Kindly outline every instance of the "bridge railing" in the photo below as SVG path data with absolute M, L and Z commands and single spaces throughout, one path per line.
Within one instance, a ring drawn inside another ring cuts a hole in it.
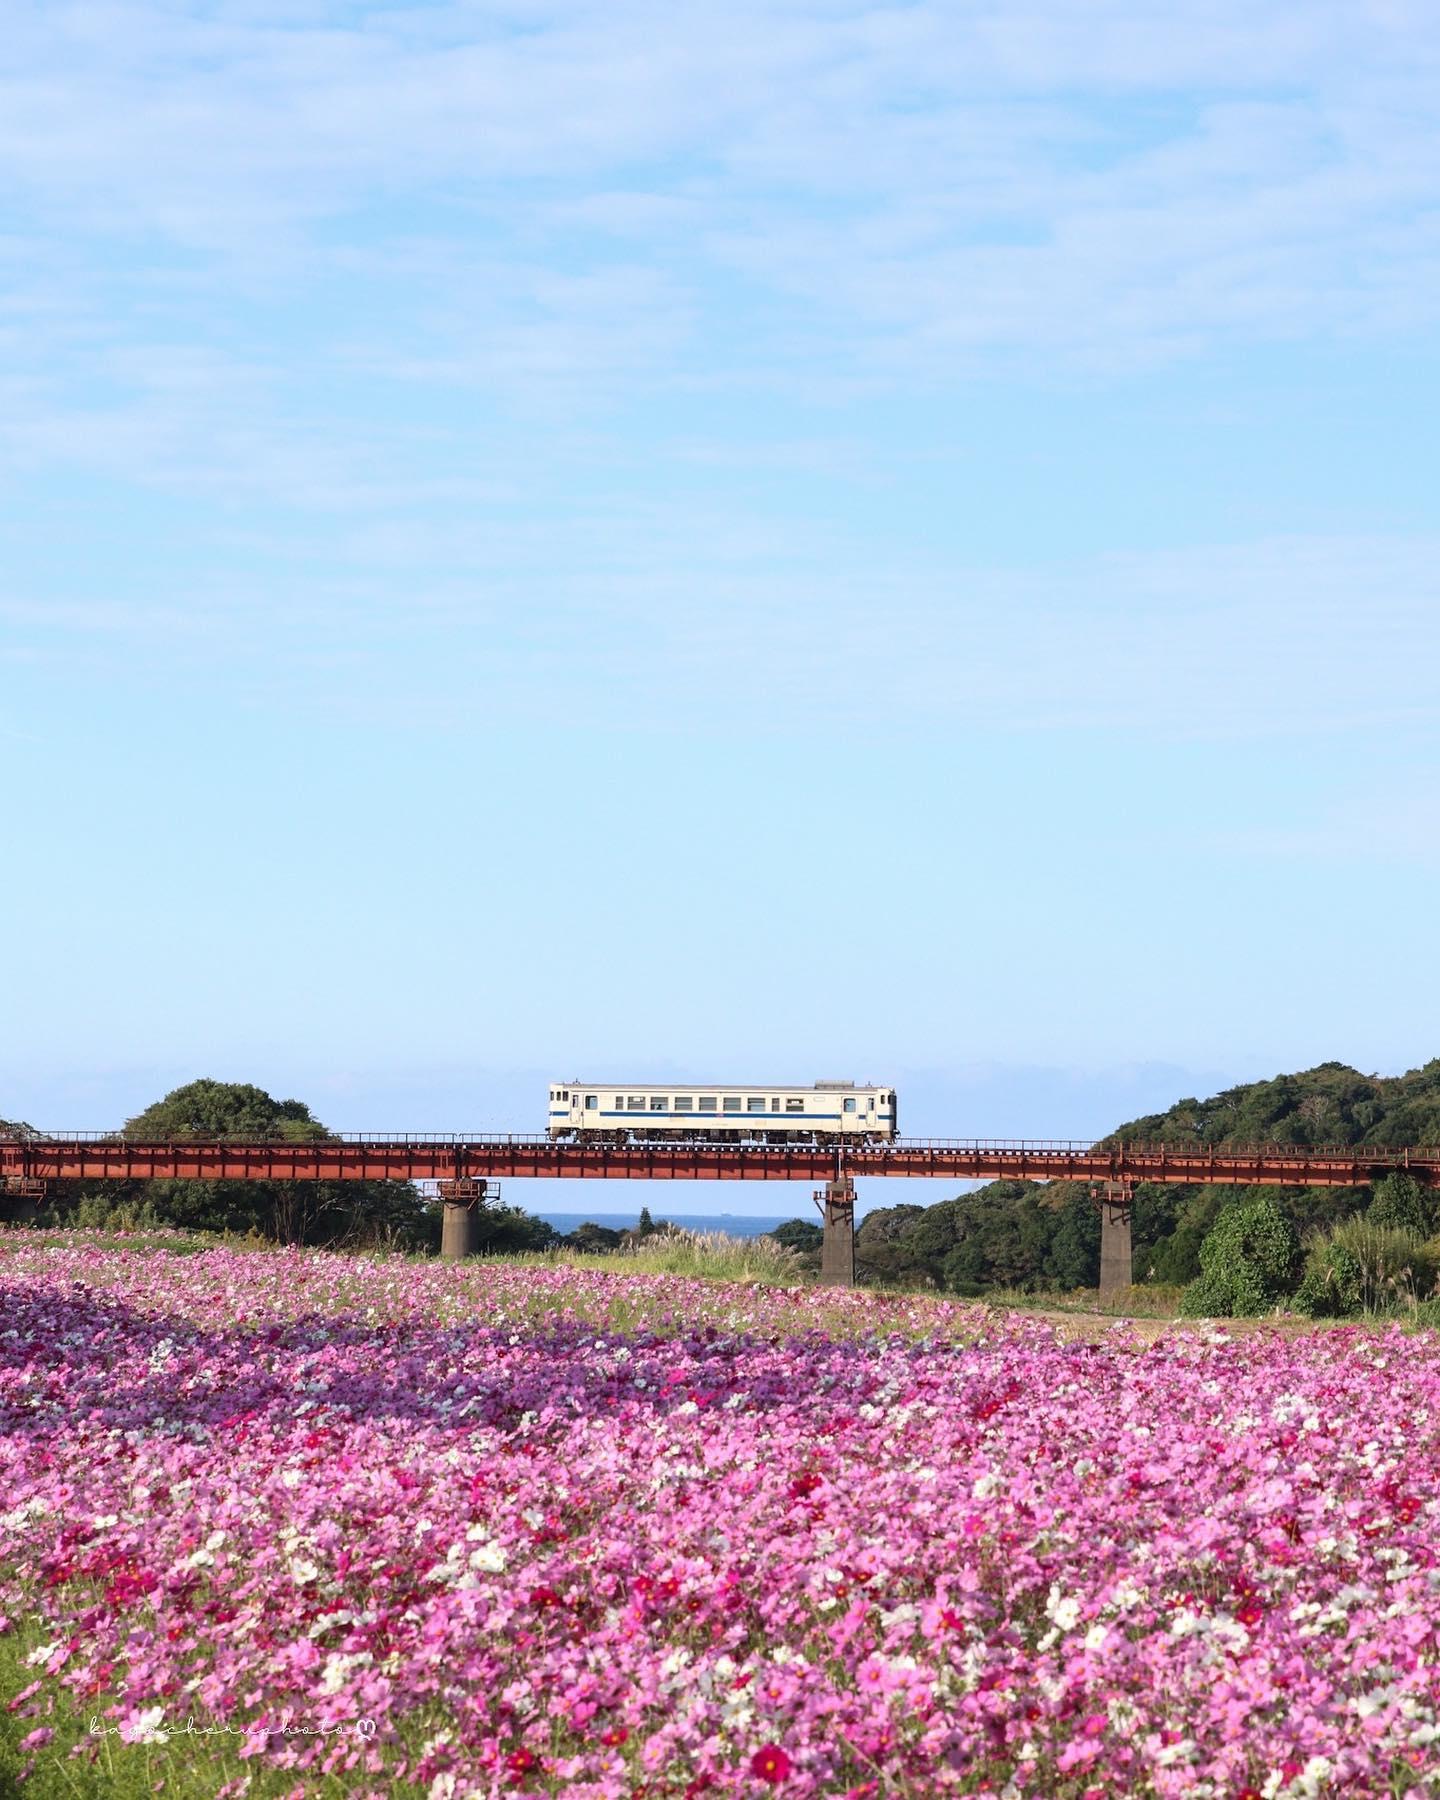
M 1134 1141 L 1121 1145 L 1070 1139 L 908 1137 L 867 1142 L 829 1135 L 791 1144 L 720 1140 L 699 1145 L 677 1133 L 632 1137 L 627 1144 L 587 1146 L 537 1133 L 470 1132 L 331 1132 L 322 1137 L 300 1138 L 274 1134 L 183 1134 L 161 1137 L 131 1138 L 116 1130 L 32 1130 L 0 1133 L 0 1141 L 35 1146 L 87 1143 L 132 1148 L 222 1143 L 229 1146 L 323 1150 L 326 1146 L 443 1147 L 563 1148 L 569 1151 L 588 1148 L 702 1148 L 709 1152 L 811 1153 L 816 1146 L 860 1152 L 871 1158 L 893 1153 L 971 1153 L 1005 1155 L 1217 1158 L 1229 1161 L 1259 1157 L 1299 1159 L 1343 1159 L 1373 1163 L 1440 1163 L 1440 1146 L 1418 1148 L 1368 1145 L 1260 1143 L 1222 1146 L 1187 1140 Z

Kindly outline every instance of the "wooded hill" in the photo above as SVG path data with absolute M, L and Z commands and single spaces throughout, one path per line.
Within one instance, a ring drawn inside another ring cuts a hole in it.
M 856 1234 L 861 1279 L 927 1283 L 969 1296 L 1000 1288 L 1095 1286 L 1098 1281 L 1099 1223 L 1087 1184 L 1002 1181 L 927 1208 L 904 1204 L 868 1213 Z M 1225 1090 L 1207 1099 L 1183 1098 L 1168 1110 L 1124 1123 L 1102 1143 L 1164 1142 L 1230 1147 L 1260 1144 L 1428 1146 L 1440 1145 L 1440 1063 L 1438 1059 L 1399 1077 L 1366 1076 L 1338 1062 Z M 1223 1210 L 1264 1192 L 1273 1196 L 1301 1234 L 1332 1225 L 1363 1210 L 1370 1200 L 1369 1189 L 1242 1189 L 1140 1184 L 1132 1220 L 1134 1280 L 1184 1286 L 1200 1274 L 1200 1247 Z
M 1388 1147 L 1440 1145 L 1440 1063 L 1440 1058 L 1398 1077 L 1365 1076 L 1339 1062 L 1327 1062 L 1305 1072 L 1238 1086 L 1205 1100 L 1181 1099 L 1165 1113 L 1146 1116 L 1122 1125 L 1106 1142 L 1163 1141 L 1173 1143 L 1200 1143 L 1220 1148 L 1259 1144 L 1300 1145 L 1372 1145 Z

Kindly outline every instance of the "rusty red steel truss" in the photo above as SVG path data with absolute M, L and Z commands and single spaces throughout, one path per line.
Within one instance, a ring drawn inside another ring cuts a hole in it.
M 1115 1147 L 1046 1140 L 989 1141 L 907 1140 L 865 1146 L 665 1143 L 581 1144 L 538 1137 L 348 1136 L 309 1142 L 244 1138 L 141 1141 L 103 1133 L 0 1135 L 0 1185 L 12 1193 L 35 1193 L 56 1182 L 173 1179 L 297 1181 L 472 1181 L 482 1178 L 827 1181 L 843 1177 L 900 1177 L 984 1181 L 1001 1179 L 1112 1181 L 1210 1185 L 1363 1186 L 1399 1167 L 1429 1184 L 1440 1185 L 1440 1149 L 1266 1146 L 1214 1150 L 1191 1144 L 1133 1144 Z

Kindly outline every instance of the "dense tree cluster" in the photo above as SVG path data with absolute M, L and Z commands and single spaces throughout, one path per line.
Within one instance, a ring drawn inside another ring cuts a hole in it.
M 1132 1224 L 1133 1278 L 1138 1283 L 1199 1288 L 1188 1303 L 1212 1310 L 1251 1310 L 1292 1292 L 1301 1279 L 1304 1249 L 1363 1213 L 1370 1225 L 1398 1229 L 1420 1242 L 1437 1227 L 1429 1191 L 1402 1175 L 1370 1189 L 1239 1189 L 1151 1184 L 1137 1186 Z M 1094 1286 L 1098 1280 L 1099 1216 L 1085 1184 L 997 1182 L 931 1207 L 904 1205 L 872 1211 L 858 1227 L 857 1256 L 861 1279 L 920 1284 L 971 1295 L 1007 1288 L 1031 1289 Z M 1207 1100 L 1184 1099 L 1168 1110 L 1123 1124 L 1105 1143 L 1201 1143 L 1218 1149 L 1260 1144 L 1413 1146 L 1440 1145 L 1440 1059 L 1400 1077 L 1365 1076 L 1334 1061 L 1304 1072 L 1231 1088 Z M 1258 1251 L 1262 1237 L 1273 1245 L 1268 1257 Z
M 1097 1285 L 1099 1264 L 1099 1215 L 1086 1185 L 1004 1181 L 929 1207 L 906 1205 L 872 1211 L 859 1223 L 856 1242 L 857 1272 L 864 1281 L 934 1285 L 962 1295 L 977 1295 L 994 1288 L 1066 1288 Z
M 255 1234 L 280 1243 L 357 1246 L 382 1244 L 404 1249 L 438 1248 L 439 1222 L 413 1184 L 392 1182 L 281 1182 L 163 1180 L 80 1184 L 53 1197 L 50 1211 L 57 1220 L 91 1226 L 114 1225 L 131 1229 L 160 1226 Z M 121 1135 L 133 1139 L 278 1137 L 297 1142 L 325 1140 L 330 1134 L 304 1103 L 293 1099 L 278 1100 L 258 1086 L 201 1079 L 179 1087 L 126 1122 Z
M 1105 1143 L 1198 1143 L 1218 1148 L 1252 1145 L 1371 1145 L 1382 1147 L 1440 1145 L 1440 1058 L 1398 1077 L 1365 1076 L 1343 1064 L 1329 1061 L 1310 1070 L 1234 1087 L 1203 1101 L 1191 1098 L 1179 1101 L 1164 1113 L 1145 1116 L 1120 1127 Z

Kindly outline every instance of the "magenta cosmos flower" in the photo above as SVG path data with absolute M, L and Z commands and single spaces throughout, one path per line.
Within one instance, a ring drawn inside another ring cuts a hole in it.
M 792 1768 L 791 1760 L 783 1748 L 773 1744 L 767 1744 L 755 1753 L 751 1761 L 751 1770 L 757 1777 L 776 1785 L 786 1779 Z

